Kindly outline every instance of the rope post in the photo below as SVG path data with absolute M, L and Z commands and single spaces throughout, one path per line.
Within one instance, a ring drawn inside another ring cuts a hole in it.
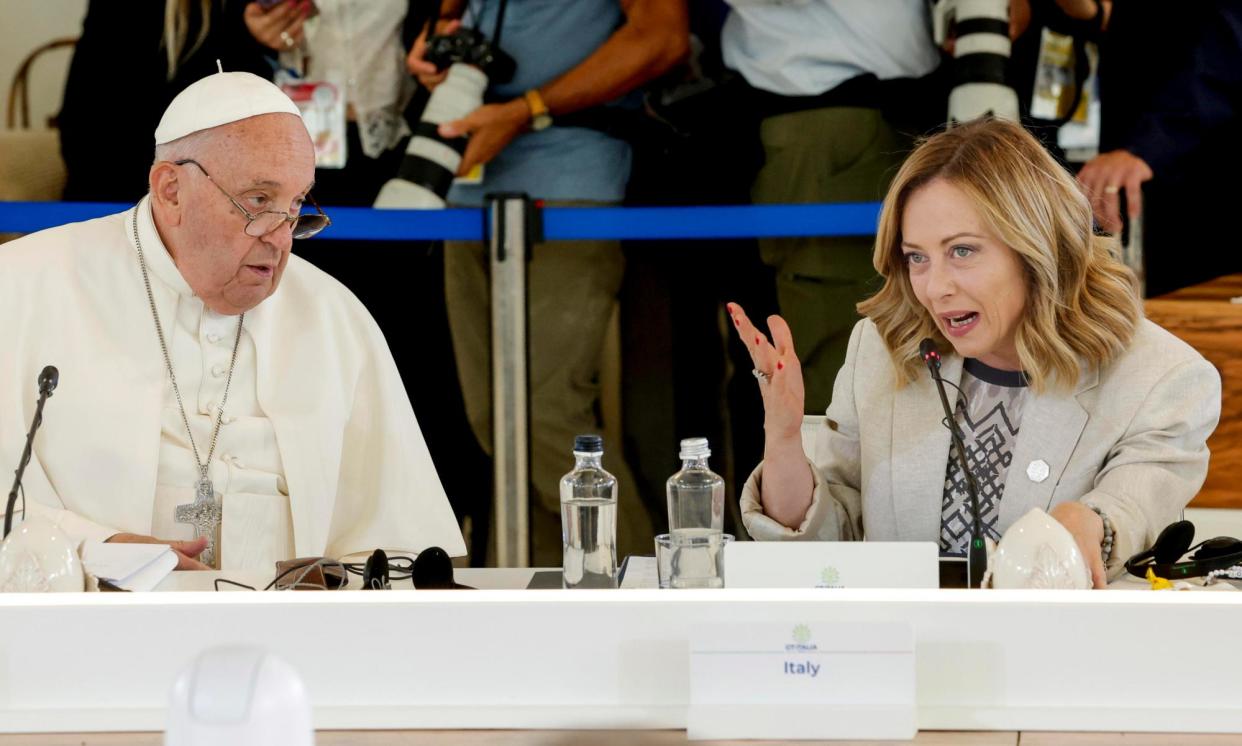
M 498 567 L 525 567 L 530 565 L 529 519 L 530 481 L 530 427 L 529 408 L 527 267 L 533 241 L 539 240 L 537 210 L 525 194 L 501 193 L 485 196 L 491 289 L 491 352 L 494 507 L 494 556 Z
M 1142 215 L 1128 217 L 1128 226 L 1124 236 L 1126 240 L 1122 244 L 1121 250 L 1122 254 L 1122 261 L 1133 270 L 1138 278 L 1140 297 L 1146 297 L 1145 268 L 1143 250 L 1143 230 Z

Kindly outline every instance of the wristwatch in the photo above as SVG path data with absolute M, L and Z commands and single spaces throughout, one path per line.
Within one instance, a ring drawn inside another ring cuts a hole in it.
M 539 131 L 551 126 L 553 120 L 543 99 L 537 89 L 529 89 L 524 94 L 524 98 L 530 110 L 531 114 L 530 125 L 532 130 Z

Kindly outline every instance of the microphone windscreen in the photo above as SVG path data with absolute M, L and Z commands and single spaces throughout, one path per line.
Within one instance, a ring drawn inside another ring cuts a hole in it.
M 40 391 L 52 392 L 58 384 L 59 372 L 55 366 L 49 365 L 41 371 L 38 381 Z
M 365 564 L 363 576 L 363 590 L 384 589 L 389 588 L 389 574 L 388 559 L 384 550 L 376 548 Z
M 452 562 L 446 551 L 439 547 L 433 546 L 422 550 L 414 560 L 411 573 L 413 584 L 416 589 L 451 589 L 455 587 Z
M 1169 525 L 1161 532 L 1153 546 L 1153 554 L 1156 564 L 1170 564 L 1179 561 L 1192 544 L 1194 536 L 1194 526 L 1190 521 L 1182 520 Z
M 923 361 L 928 361 L 930 357 L 934 356 L 939 357 L 937 347 L 933 339 L 929 338 L 924 338 L 920 343 L 919 348 L 920 356 Z

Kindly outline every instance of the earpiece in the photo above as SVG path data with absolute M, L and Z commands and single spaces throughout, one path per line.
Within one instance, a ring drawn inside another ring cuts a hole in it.
M 362 577 L 362 590 L 377 590 L 390 588 L 389 567 L 387 555 L 382 549 L 376 549 L 367 560 Z

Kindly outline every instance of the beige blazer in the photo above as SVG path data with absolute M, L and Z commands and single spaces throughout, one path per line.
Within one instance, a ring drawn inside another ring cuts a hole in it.
M 1002 532 L 1034 506 L 1045 510 L 1065 500 L 1080 500 L 1103 511 L 1116 526 L 1116 544 L 1108 567 L 1110 575 L 1119 574 L 1126 558 L 1150 545 L 1161 529 L 1176 519 L 1204 482 L 1210 459 L 1206 441 L 1219 420 L 1221 401 L 1220 374 L 1198 352 L 1151 321 L 1142 320 L 1127 351 L 1105 370 L 1084 372 L 1073 391 L 1049 391 L 1031 397 L 1025 406 L 1001 501 L 998 529 Z M 926 374 L 904 388 L 895 387 L 895 368 L 874 323 L 865 318 L 855 326 L 812 463 L 814 486 L 813 500 L 802 524 L 793 530 L 764 515 L 761 500 L 762 463 L 751 475 L 740 498 L 744 524 L 755 539 L 939 541 L 942 497 L 950 440 L 933 380 Z M 948 353 L 943 362 L 942 377 L 955 384 L 961 382 L 962 358 Z M 1038 460 L 1047 464 L 1047 478 L 1039 479 L 1041 468 L 1027 469 Z

